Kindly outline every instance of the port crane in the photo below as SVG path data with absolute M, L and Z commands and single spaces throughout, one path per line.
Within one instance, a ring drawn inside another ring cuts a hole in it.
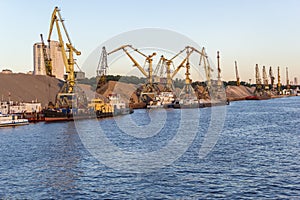
M 260 75 L 259 70 L 258 64 L 256 64 L 255 72 L 256 82 L 256 92 L 261 92 L 262 88 L 262 84 Z
M 75 82 L 75 77 L 74 66 L 75 62 L 74 55 L 75 53 L 78 57 L 82 53 L 76 49 L 73 45 L 70 38 L 63 20 L 58 7 L 56 7 L 52 13 L 49 31 L 48 38 L 48 43 L 50 43 L 52 34 L 55 26 L 56 28 L 58 38 L 59 46 L 61 50 L 63 61 L 67 75 L 66 79 L 63 86 L 59 92 L 56 97 L 56 107 L 67 107 L 72 108 L 73 104 L 74 106 L 79 107 L 85 106 L 87 101 L 85 95 L 78 87 L 78 91 L 74 92 Z M 63 37 L 60 25 L 62 27 L 67 40 L 66 44 L 63 40 Z
M 286 67 L 286 87 L 288 91 L 290 89 L 290 85 L 288 73 L 288 67 Z
M 44 60 L 46 75 L 51 76 L 53 76 L 52 71 L 52 59 L 50 57 L 50 55 L 49 57 L 46 48 L 47 50 L 47 48 L 44 42 L 43 36 L 44 35 L 40 34 L 42 45 L 42 49 Z M 50 48 L 50 43 L 49 46 Z
M 153 79 L 152 72 L 153 74 L 153 69 L 152 64 L 153 66 L 153 61 L 152 56 L 153 58 L 156 54 L 155 52 L 151 55 L 146 55 L 137 49 L 135 48 L 131 45 L 124 45 L 116 49 L 111 51 L 112 52 L 107 53 L 107 55 L 110 55 L 120 50 L 123 50 L 125 53 L 130 59 L 134 64 L 133 66 L 138 68 L 141 73 L 147 78 L 148 78 L 148 84 L 151 86 L 149 87 L 153 87 Z M 142 66 L 133 58 L 127 49 L 129 49 L 128 48 L 138 53 L 144 57 L 145 57 L 145 60 L 148 64 L 149 65 L 148 72 L 146 72 Z
M 240 86 L 240 79 L 238 71 L 237 62 L 236 60 L 235 62 L 235 66 L 236 78 L 237 82 L 236 80 L 236 85 L 239 86 Z
M 96 72 L 97 74 L 97 86 L 96 91 L 101 88 L 101 87 L 105 85 L 106 81 L 106 77 L 108 68 L 107 59 L 107 52 L 105 47 L 103 45 L 102 49 L 98 65 Z
M 280 72 L 280 68 L 278 65 L 277 72 L 278 79 L 277 88 L 278 94 L 282 93 L 281 92 L 281 81 Z
M 211 84 L 211 72 L 213 71 L 210 66 L 209 64 L 208 57 L 205 51 L 204 46 L 201 51 L 191 46 L 187 46 L 177 54 L 175 55 L 176 57 L 184 52 L 186 52 L 186 55 L 182 61 L 171 75 L 170 78 L 173 79 L 179 71 L 180 69 L 184 67 L 186 68 L 185 77 L 185 83 L 184 87 L 181 92 L 180 96 L 185 95 L 190 96 L 191 93 L 193 93 L 193 89 L 191 85 L 192 81 L 192 79 L 190 79 L 190 64 L 189 59 L 191 54 L 195 52 L 196 53 L 200 55 L 200 60 L 199 65 L 200 67 L 203 62 L 206 77 L 207 81 L 207 88 L 210 88 Z M 173 59 L 172 57 L 171 60 Z
M 207 88 L 209 89 L 211 86 L 211 72 L 213 72 L 213 70 L 210 66 L 209 62 L 208 57 L 205 51 L 205 50 L 204 46 L 201 51 L 201 52 L 198 50 L 194 48 L 193 48 L 199 55 L 200 53 L 200 59 L 199 66 L 201 66 L 202 61 L 204 66 L 203 66 L 205 71 L 206 77 Z
M 264 65 L 262 70 L 263 74 L 263 80 L 264 88 L 265 90 L 269 90 L 268 78 L 267 75 L 265 66 Z
M 271 83 L 271 86 L 273 89 L 274 83 L 275 78 L 273 74 L 272 68 L 270 65 L 269 71 L 269 75 Z
M 173 61 L 171 59 L 169 60 L 162 55 L 154 71 L 154 76 L 160 78 L 164 77 L 164 74 L 166 74 L 166 83 L 163 91 L 166 92 L 171 92 L 175 89 L 174 88 L 171 76 L 171 66 L 173 63 L 173 67 L 174 65 Z M 158 82 L 160 81 L 155 81 Z M 174 56 L 173 58 L 175 58 Z
M 197 49 L 191 46 L 187 46 L 186 48 L 190 50 L 186 51 L 191 53 L 195 52 L 198 53 L 200 56 L 199 66 L 201 66 L 203 62 L 204 71 L 205 69 L 206 80 L 207 88 L 210 88 L 211 86 L 211 72 L 213 72 L 212 68 L 210 66 L 209 62 L 208 57 L 205 51 L 205 50 L 204 46 L 200 52 L 198 49 Z M 188 60 L 189 56 L 187 53 L 187 58 Z
M 190 84 L 191 83 L 191 79 L 189 78 L 190 72 L 189 73 L 190 67 L 190 65 L 188 61 L 189 60 L 189 56 L 193 53 L 194 50 L 189 50 L 190 47 L 186 47 L 180 51 L 170 59 L 167 59 L 163 56 L 160 57 L 159 63 L 156 68 L 155 70 L 155 74 L 158 74 L 158 71 L 160 71 L 160 76 L 163 76 L 163 68 L 166 68 L 167 79 L 167 83 L 165 89 L 167 91 L 173 91 L 173 86 L 172 82 L 173 78 L 177 75 L 181 68 L 186 67 L 186 84 Z M 174 64 L 173 60 L 182 54 L 184 52 L 186 52 L 186 56 L 184 58 L 180 63 L 175 69 L 172 73 L 171 71 L 171 65 L 175 65 Z M 186 62 L 186 66 L 185 64 Z
M 108 56 L 118 51 L 123 50 L 133 63 L 133 66 L 138 68 L 141 73 L 148 79 L 147 82 L 147 83 L 143 88 L 141 94 L 142 101 L 149 101 L 155 97 L 155 92 L 156 94 L 158 90 L 153 83 L 153 57 L 157 54 L 154 52 L 150 55 L 146 55 L 131 45 L 124 45 L 109 52 L 107 55 Z M 148 70 L 146 71 L 133 57 L 129 52 L 129 50 L 134 50 L 132 51 L 136 52 L 141 55 L 145 58 L 145 62 L 148 63 Z
M 218 77 L 218 82 L 217 83 L 219 89 L 222 85 L 221 76 L 220 61 L 219 51 L 217 51 L 217 60 L 218 74 L 217 79 Z

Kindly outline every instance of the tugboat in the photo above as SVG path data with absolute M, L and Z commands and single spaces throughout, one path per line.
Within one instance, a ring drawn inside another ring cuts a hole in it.
M 160 94 L 156 96 L 154 101 L 150 101 L 149 105 L 147 105 L 148 110 L 149 109 L 158 108 L 174 108 L 175 96 L 173 92 L 160 92 Z
M 121 101 L 120 95 L 118 94 L 110 94 L 108 97 L 108 103 L 104 102 L 105 101 L 99 98 L 94 99 L 89 103 L 89 107 L 88 105 L 90 111 L 95 113 L 97 118 L 113 117 L 114 116 L 129 114 L 133 113 L 133 109 L 128 106 L 125 102 Z

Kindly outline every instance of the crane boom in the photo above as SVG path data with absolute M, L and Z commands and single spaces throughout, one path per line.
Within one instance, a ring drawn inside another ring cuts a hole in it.
M 152 61 L 154 60 L 151 58 L 157 54 L 155 52 L 150 55 L 147 56 L 141 52 L 137 49 L 132 47 L 132 45 L 124 45 L 108 53 L 108 55 L 109 55 L 120 50 L 123 50 L 130 59 L 134 64 L 141 72 L 144 76 L 148 78 L 148 81 L 151 87 L 152 87 L 153 83 L 153 77 L 152 73 L 153 73 Z M 130 48 L 141 55 L 146 58 L 146 62 L 147 62 L 149 66 L 148 71 L 148 73 L 144 70 L 142 66 L 134 59 L 128 51 L 127 48 Z
M 130 59 L 134 64 L 134 66 L 138 68 L 142 74 L 146 77 L 148 77 L 148 74 L 143 68 L 130 54 L 127 50 L 126 48 L 129 47 L 133 49 L 138 52 L 140 51 L 138 51 L 131 47 L 133 46 L 130 45 L 124 45 L 118 48 L 113 50 L 106 55 L 110 55 L 120 50 L 123 50 L 125 53 Z
M 187 59 L 188 61 L 190 55 L 192 54 L 194 50 L 188 51 L 188 47 L 185 47 L 184 49 L 179 52 L 180 53 L 176 55 L 176 57 L 180 54 L 186 50 L 187 52 L 187 53 L 186 57 L 182 61 L 171 75 L 172 80 L 183 66 L 184 67 L 185 62 L 187 62 Z M 175 58 L 173 56 L 173 58 L 171 60 Z

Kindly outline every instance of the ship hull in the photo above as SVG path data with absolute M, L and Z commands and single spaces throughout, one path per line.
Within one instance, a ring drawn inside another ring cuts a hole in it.
M 247 100 L 267 100 L 271 98 L 272 97 L 266 96 L 248 96 L 244 99 Z

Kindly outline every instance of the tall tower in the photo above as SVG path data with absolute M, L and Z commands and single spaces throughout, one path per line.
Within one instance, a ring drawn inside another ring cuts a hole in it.
M 61 48 L 59 45 L 59 42 L 55 41 L 50 41 L 50 49 L 48 45 L 46 50 L 52 60 L 52 73 L 55 77 L 59 79 L 64 80 L 64 71 L 65 67 L 63 62 Z M 35 43 L 33 47 L 34 63 L 34 70 L 33 74 L 36 75 L 46 75 L 45 64 L 44 60 L 42 47 L 42 43 Z
M 35 43 L 33 47 L 34 70 L 33 73 L 35 75 L 46 75 L 45 63 L 44 60 L 42 47 L 42 43 Z

